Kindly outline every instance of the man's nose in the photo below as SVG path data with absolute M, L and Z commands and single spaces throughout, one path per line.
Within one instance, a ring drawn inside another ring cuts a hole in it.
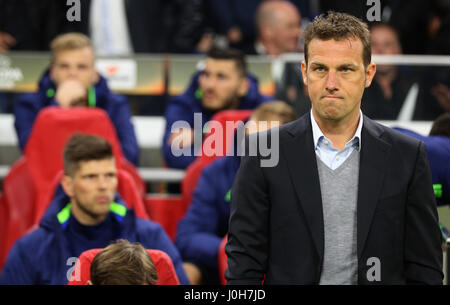
M 77 79 L 78 75 L 78 69 L 75 67 L 70 67 L 68 72 L 69 72 L 68 74 L 69 78 L 73 79 Z
M 335 71 L 329 71 L 327 78 L 326 85 L 326 89 L 329 91 L 334 91 L 338 89 L 338 83 L 337 76 Z
M 106 177 L 100 177 L 98 181 L 98 185 L 97 185 L 99 189 L 106 189 L 108 185 L 109 181 Z
M 210 89 L 215 87 L 216 81 L 214 77 L 212 77 L 208 76 L 210 77 L 205 77 L 203 84 L 204 85 L 204 89 Z

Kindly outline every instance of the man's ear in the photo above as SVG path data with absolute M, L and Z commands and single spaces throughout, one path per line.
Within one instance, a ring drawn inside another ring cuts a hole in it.
M 250 85 L 249 79 L 248 78 L 244 76 L 242 81 L 239 87 L 238 92 L 239 96 L 241 97 L 245 96 L 248 92 Z
M 368 65 L 365 72 L 365 87 L 368 88 L 371 84 L 371 83 L 376 72 L 376 65 L 372 63 Z
M 95 71 L 93 76 L 92 79 L 92 85 L 94 85 L 94 86 L 99 82 L 100 76 L 98 72 L 96 71 Z
M 304 61 L 302 61 L 301 66 L 302 77 L 303 83 L 306 87 L 307 85 L 307 63 Z
M 61 184 L 61 185 L 64 191 L 69 197 L 73 197 L 74 193 L 73 186 L 73 179 L 71 176 L 65 175 L 62 177 Z

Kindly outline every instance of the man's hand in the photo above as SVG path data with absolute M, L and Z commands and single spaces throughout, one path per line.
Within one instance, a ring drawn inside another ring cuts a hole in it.
M 3 52 L 10 51 L 8 50 L 16 44 L 16 40 L 9 34 L 5 32 L 0 32 L 0 53 Z
M 182 130 L 176 133 L 172 133 L 169 138 L 168 143 L 170 146 L 175 140 L 177 145 L 178 144 L 176 148 L 179 149 L 186 147 L 192 146 L 192 144 L 194 140 L 194 133 L 193 129 L 182 129 Z
M 69 79 L 70 80 L 63 81 L 58 87 L 55 95 L 55 99 L 62 108 L 66 108 L 76 106 L 87 106 L 87 91 L 81 82 L 77 80 Z

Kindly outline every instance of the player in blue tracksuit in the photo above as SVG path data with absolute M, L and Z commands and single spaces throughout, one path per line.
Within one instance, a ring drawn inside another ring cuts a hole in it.
M 450 138 L 445 136 L 437 135 L 423 136 L 407 129 L 395 127 L 395 129 L 420 140 L 425 143 L 432 176 L 432 180 L 436 199 L 438 205 L 450 205 Z
M 128 102 L 124 96 L 115 94 L 110 91 L 107 85 L 105 78 L 100 77 L 98 83 L 92 86 L 93 95 L 87 96 L 92 100 L 88 103 L 93 107 L 98 107 L 106 111 L 115 127 L 124 155 L 133 164 L 137 165 L 139 156 L 139 149 L 133 125 L 131 121 L 131 114 Z M 59 106 L 54 96 L 55 86 L 49 75 L 49 71 L 46 71 L 39 82 L 39 90 L 35 93 L 27 93 L 19 96 L 14 105 L 15 127 L 18 137 L 20 147 L 23 151 L 31 133 L 33 124 L 40 110 L 48 106 Z
M 125 203 L 116 193 L 118 181 L 116 166 L 111 146 L 106 140 L 97 136 L 82 134 L 78 133 L 71 137 L 64 149 L 64 175 L 49 207 L 41 220 L 39 228 L 19 239 L 13 246 L 9 254 L 0 277 L 0 284 L 66 284 L 70 278 L 76 258 L 86 250 L 94 248 L 103 248 L 118 239 L 125 239 L 131 242 L 139 242 L 146 248 L 162 250 L 168 254 L 173 261 L 180 283 L 185 284 L 189 283 L 183 268 L 180 255 L 168 236 L 160 225 L 151 221 L 136 217 L 132 209 L 127 210 Z
M 168 103 L 165 116 L 166 120 L 166 127 L 162 144 L 163 155 L 169 167 L 184 169 L 195 160 L 193 140 L 194 112 L 201 115 L 200 129 L 211 119 L 214 114 L 221 110 L 234 109 L 254 109 L 263 103 L 274 99 L 260 94 L 256 78 L 247 73 L 244 56 L 239 51 L 226 49 L 213 49 L 207 56 L 204 69 L 193 76 L 189 86 L 183 94 L 174 98 Z M 190 147 L 190 155 L 184 155 L 178 156 L 172 152 L 171 145 L 174 139 L 180 133 L 171 133 L 172 125 L 178 121 L 185 121 L 190 128 L 179 138 L 184 138 L 182 147 Z
M 140 242 L 145 248 L 158 249 L 167 253 L 173 261 L 180 283 L 189 284 L 183 269 L 181 259 L 178 251 L 160 225 L 154 222 L 136 217 L 132 209 L 127 209 L 122 199 L 117 195 L 105 221 L 95 226 L 85 226 L 81 224 L 70 214 L 65 213 L 65 209 L 70 201 L 60 188 L 52 203 L 40 222 L 39 228 L 19 239 L 11 249 L 6 263 L 0 276 L 0 284 L 27 285 L 61 285 L 66 284 L 75 264 L 75 260 L 70 258 L 76 258 L 83 252 L 89 249 L 106 247 L 113 241 L 124 239 L 134 242 Z
M 19 141 L 20 147 L 23 151 L 31 132 L 33 124 L 40 110 L 50 105 L 65 107 L 71 107 L 77 105 L 82 105 L 92 107 L 98 107 L 106 111 L 115 127 L 125 157 L 132 163 L 138 165 L 139 149 L 131 119 L 131 114 L 127 99 L 123 96 L 112 93 L 109 89 L 106 80 L 95 70 L 95 55 L 89 38 L 82 34 L 76 33 L 67 33 L 57 37 L 51 42 L 52 60 L 49 70 L 45 71 L 39 82 L 38 92 L 20 95 L 14 104 L 15 126 Z
M 220 243 L 228 230 L 229 208 L 232 184 L 235 176 L 240 164 L 240 156 L 226 156 L 218 159 L 204 169 L 193 194 L 193 198 L 186 216 L 179 222 L 177 232 L 176 245 L 185 260 L 213 269 L 218 269 L 217 255 Z
M 432 125 L 429 136 L 424 136 L 407 129 L 396 127 L 394 129 L 420 140 L 425 143 L 427 150 L 427 154 L 432 176 L 432 180 L 437 206 L 450 205 L 450 113 L 445 113 L 437 118 Z M 444 239 L 450 237 L 449 231 L 441 222 L 440 224 L 441 229 Z
M 203 169 L 202 173 L 192 197 L 192 201 L 184 218 L 180 220 L 177 231 L 176 244 L 185 263 L 190 266 L 186 269 L 188 277 L 193 284 L 218 284 L 218 251 L 220 243 L 228 231 L 229 207 L 232 192 L 231 188 L 236 174 L 240 165 L 240 158 L 237 154 L 237 133 L 235 137 L 234 154 L 217 159 Z M 296 116 L 292 108 L 283 102 L 276 101 L 262 105 L 253 111 L 250 121 L 258 123 L 266 120 L 267 126 L 258 126 L 254 129 L 249 128 L 247 132 L 251 133 L 259 131 L 292 121 Z M 197 268 L 202 277 L 198 283 L 190 273 L 193 268 Z

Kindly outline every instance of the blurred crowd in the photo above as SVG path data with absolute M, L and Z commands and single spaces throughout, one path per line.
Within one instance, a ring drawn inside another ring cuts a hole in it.
M 0 51 L 21 50 L 49 51 L 49 42 L 59 34 L 67 32 L 82 32 L 93 40 L 97 54 L 118 55 L 137 53 L 205 53 L 214 45 L 226 45 L 243 50 L 246 54 L 258 54 L 263 53 L 276 55 L 280 52 L 293 52 L 301 50 L 301 30 L 316 16 L 329 10 L 344 12 L 354 15 L 367 22 L 373 22 L 367 15 L 371 5 L 367 5 L 366 1 L 290 0 L 288 4 L 273 4 L 260 6 L 264 0 L 153 0 L 149 1 L 139 0 L 128 1 L 122 0 L 80 0 L 79 21 L 68 21 L 68 10 L 79 1 L 74 1 L 72 6 L 63 1 L 45 0 L 40 1 L 24 0 L 0 0 Z M 380 2 L 378 21 L 391 23 L 398 33 L 404 54 L 449 54 L 450 4 L 445 0 L 433 0 L 429 1 L 384 0 Z M 265 40 L 274 35 L 277 40 L 286 44 L 283 49 L 277 50 L 272 46 L 266 45 Z M 272 9 L 276 6 L 285 6 L 282 10 Z M 295 40 L 299 43 L 289 43 Z

